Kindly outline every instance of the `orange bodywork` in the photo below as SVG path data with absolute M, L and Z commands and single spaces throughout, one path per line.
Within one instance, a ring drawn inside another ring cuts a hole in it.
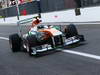
M 53 36 L 54 32 L 55 33 L 59 31 L 53 28 L 49 28 L 47 29 L 40 29 L 39 32 L 44 32 L 45 33 L 44 38 L 44 39 L 48 39 L 48 38 Z

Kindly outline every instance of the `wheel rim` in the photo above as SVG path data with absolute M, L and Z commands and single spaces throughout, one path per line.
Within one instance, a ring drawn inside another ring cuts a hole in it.
M 27 43 L 26 48 L 28 53 L 29 51 L 29 47 Z
M 24 44 L 23 43 L 23 48 L 27 49 L 26 48 L 28 47 Z
M 9 44 L 11 49 L 12 49 L 12 45 L 11 40 L 9 40 Z

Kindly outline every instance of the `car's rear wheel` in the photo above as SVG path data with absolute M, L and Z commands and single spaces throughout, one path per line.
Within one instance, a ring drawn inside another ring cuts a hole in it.
M 21 50 L 21 39 L 18 34 L 13 34 L 9 36 L 9 44 L 12 51 L 13 52 L 17 52 Z
M 78 33 L 77 29 L 74 24 L 71 24 L 66 27 L 64 32 L 66 37 L 67 38 L 75 36 L 79 35 L 78 34 Z

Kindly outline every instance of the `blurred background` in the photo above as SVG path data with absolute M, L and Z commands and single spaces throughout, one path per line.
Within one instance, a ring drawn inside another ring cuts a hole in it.
M 39 12 L 38 3 L 40 4 L 41 10 L 42 13 L 46 12 L 59 11 L 69 9 L 76 8 L 77 6 L 75 0 L 0 0 L 0 17 L 12 17 L 18 15 L 17 13 L 16 6 L 16 1 L 17 1 L 19 8 L 21 17 L 23 14 L 24 16 L 27 15 L 34 14 Z M 100 5 L 100 0 L 80 0 L 81 4 L 81 7 L 87 7 L 96 6 Z

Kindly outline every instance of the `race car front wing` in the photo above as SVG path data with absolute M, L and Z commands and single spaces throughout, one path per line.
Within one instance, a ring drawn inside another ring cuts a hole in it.
M 65 46 L 66 46 L 80 42 L 84 41 L 83 37 L 84 38 L 82 35 L 77 35 L 79 36 L 75 36 L 65 39 L 65 36 L 63 40 L 64 43 L 61 45 L 60 45 L 53 47 L 49 44 L 45 44 L 40 46 L 32 47 L 33 52 L 35 50 L 37 52 L 42 52 L 50 50 L 60 48 L 58 47 L 63 48 Z M 54 38 L 53 41 L 54 43 Z

